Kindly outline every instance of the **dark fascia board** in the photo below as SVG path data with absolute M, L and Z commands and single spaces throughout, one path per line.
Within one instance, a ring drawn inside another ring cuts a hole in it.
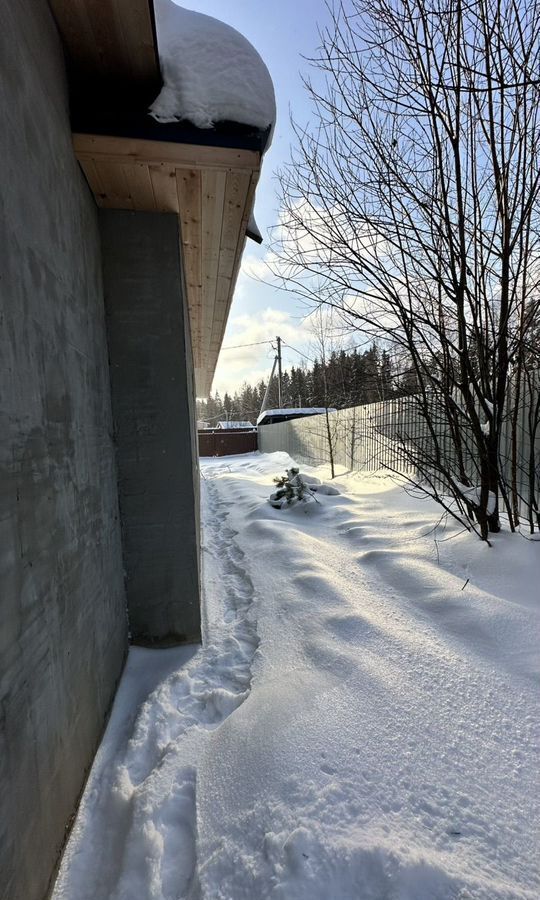
M 175 143 L 251 150 L 263 154 L 270 135 L 270 129 L 262 131 L 253 127 L 233 122 L 218 122 L 213 128 L 202 129 L 185 120 L 172 123 L 159 123 L 145 111 L 92 110 L 71 106 L 71 124 L 73 133 L 96 134 Z
M 260 245 L 263 243 L 263 238 L 261 234 L 252 230 L 248 227 L 246 233 L 247 237 L 252 240 L 256 243 Z

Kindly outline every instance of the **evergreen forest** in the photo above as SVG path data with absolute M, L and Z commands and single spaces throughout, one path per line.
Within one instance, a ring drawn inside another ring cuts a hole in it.
M 357 349 L 333 351 L 324 364 L 320 359 L 283 371 L 282 378 L 282 407 L 329 407 L 338 409 L 386 400 L 394 397 L 415 392 L 417 385 L 414 371 L 410 368 L 396 367 L 387 351 L 373 343 L 368 350 L 361 352 Z M 253 386 L 245 382 L 233 395 L 226 393 L 222 396 L 217 392 L 202 401 L 197 400 L 197 418 L 213 426 L 222 420 L 249 421 L 254 424 L 261 410 L 267 386 L 266 380 L 261 380 Z M 278 408 L 278 384 L 274 376 L 265 408 Z

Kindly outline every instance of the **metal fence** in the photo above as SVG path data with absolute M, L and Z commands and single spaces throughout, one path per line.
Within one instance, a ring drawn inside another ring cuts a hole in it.
M 258 444 L 261 452 L 286 451 L 298 462 L 311 465 L 329 464 L 330 460 L 328 428 L 330 433 L 335 463 L 353 471 L 375 472 L 382 470 L 397 472 L 417 481 L 423 481 L 426 474 L 418 471 L 416 461 L 421 454 L 429 458 L 433 437 L 414 397 L 402 397 L 383 402 L 350 408 L 329 414 L 327 427 L 325 414 L 260 427 Z M 500 464 L 506 483 L 515 485 L 519 499 L 520 514 L 529 517 L 540 493 L 540 433 L 534 434 L 533 415 L 540 385 L 529 378 L 529 385 L 521 385 L 519 392 L 511 386 L 500 452 Z M 438 449 L 450 471 L 456 470 L 454 445 L 445 413 L 434 404 L 431 413 Z M 475 483 L 476 461 L 465 445 L 465 463 L 469 478 Z M 437 482 L 435 471 L 432 478 Z
M 206 429 L 198 431 L 199 456 L 204 457 L 210 457 L 248 453 L 257 450 L 258 444 L 257 430 L 252 429 Z
M 408 397 L 395 400 L 351 408 L 329 413 L 328 420 L 335 462 L 353 470 L 375 471 L 385 466 L 391 465 L 400 471 L 409 472 L 410 468 L 397 440 L 397 432 L 400 422 L 409 421 L 409 427 L 414 427 L 414 412 Z M 259 427 L 259 449 L 263 452 L 285 450 L 296 460 L 305 464 L 318 465 L 330 462 L 328 433 L 325 415 L 317 415 Z

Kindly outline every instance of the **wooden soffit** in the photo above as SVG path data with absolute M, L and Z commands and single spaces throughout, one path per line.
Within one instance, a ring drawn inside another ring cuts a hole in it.
M 100 207 L 140 211 L 173 212 L 179 216 L 179 227 L 190 320 L 197 396 L 205 396 L 209 393 L 223 337 L 241 260 L 260 167 L 260 153 L 249 150 L 94 135 L 73 134 L 75 152 Z

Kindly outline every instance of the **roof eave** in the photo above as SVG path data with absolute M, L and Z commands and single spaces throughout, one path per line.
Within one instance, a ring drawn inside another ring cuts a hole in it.
M 147 112 L 162 86 L 152 0 L 100 0 L 99 5 L 85 0 L 49 0 L 65 48 L 74 148 L 99 207 L 178 213 L 191 327 L 197 393 L 202 396 L 209 393 L 225 328 L 247 232 L 262 155 L 269 141 L 270 129 L 264 131 L 232 122 L 221 122 L 209 129 L 199 129 L 188 122 L 158 123 Z

